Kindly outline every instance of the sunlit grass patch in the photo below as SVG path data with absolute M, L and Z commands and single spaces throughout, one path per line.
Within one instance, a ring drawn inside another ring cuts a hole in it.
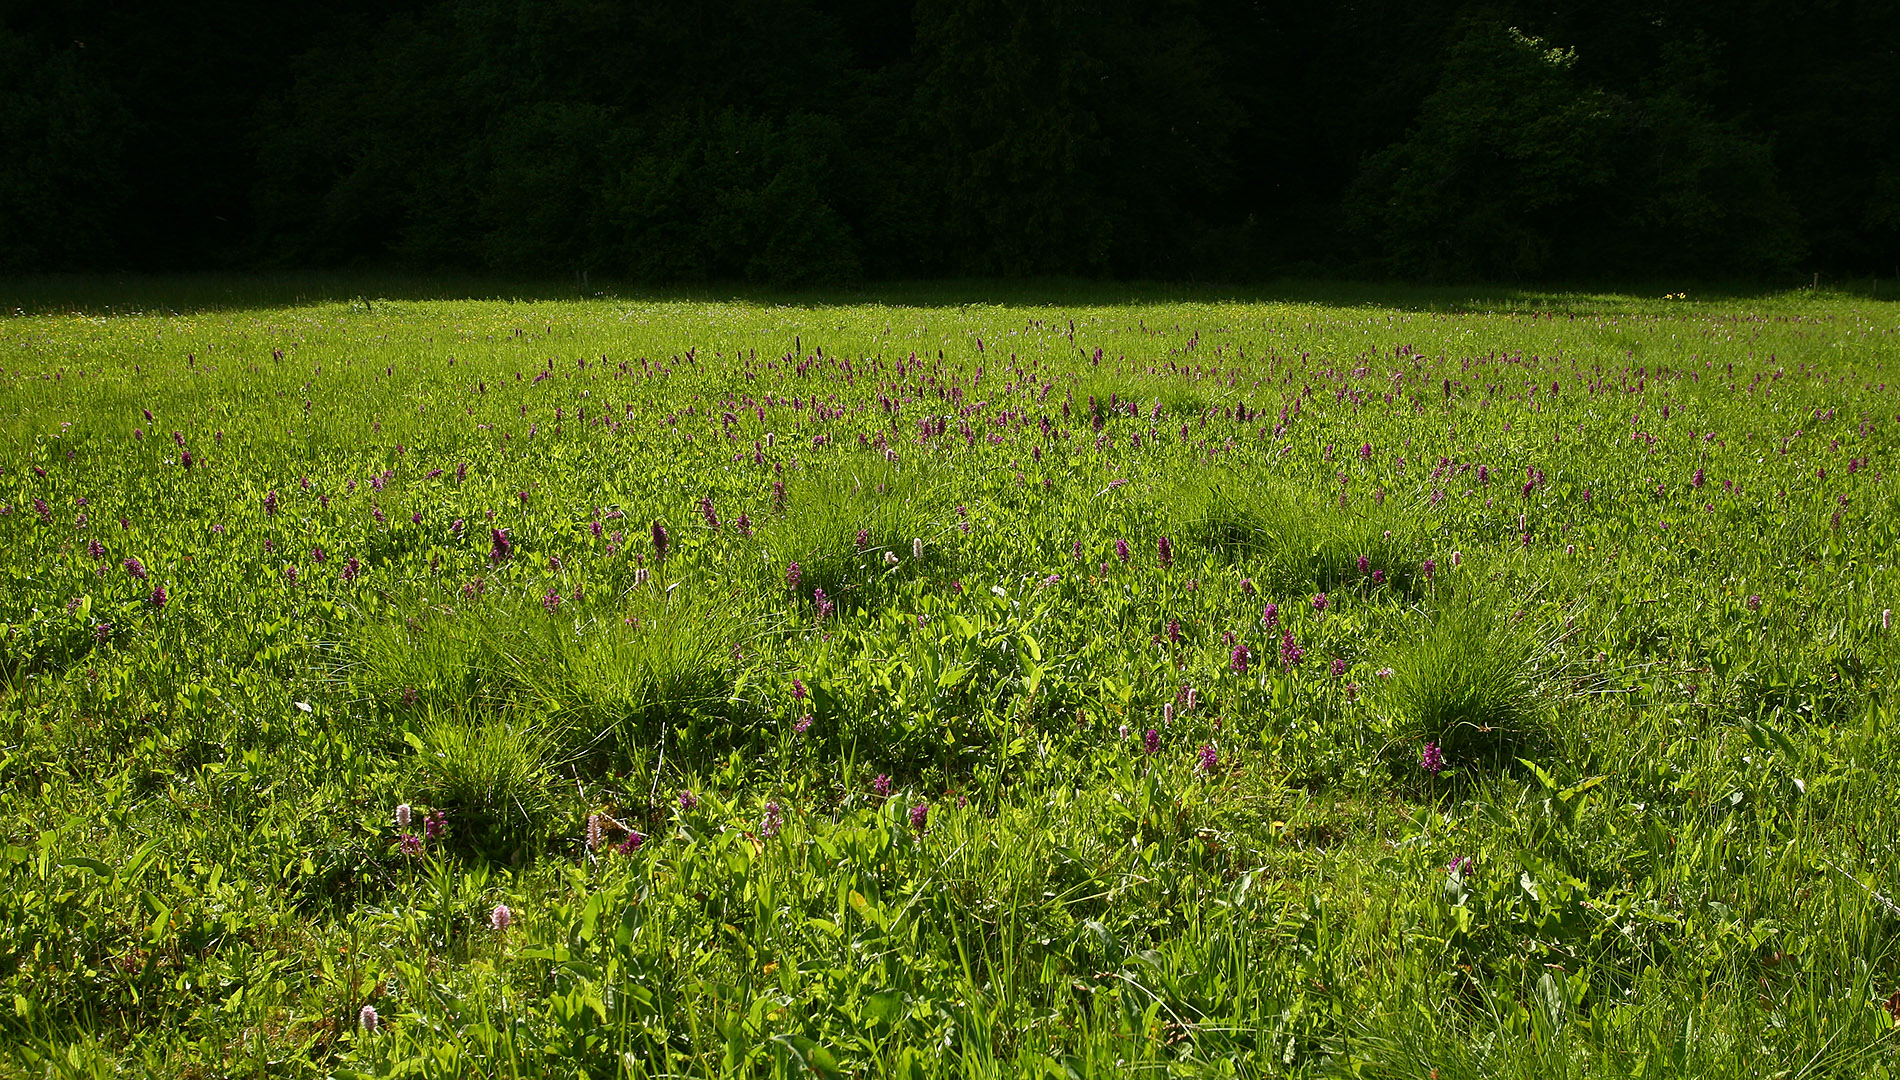
M 1581 1075 L 1663 1070 L 1869 1074 L 1888 1064 L 1900 967 L 1892 813 L 1896 426 L 1884 395 L 1900 357 L 1884 311 L 1837 301 L 1718 302 L 1436 291 L 1380 308 L 1368 293 L 1303 304 L 1160 302 L 1090 292 L 1025 309 L 911 292 L 877 305 L 598 298 L 587 302 L 384 302 L 8 322 L 18 348 L 0 381 L 0 936 L 1 1072 L 393 1074 L 996 1074 Z

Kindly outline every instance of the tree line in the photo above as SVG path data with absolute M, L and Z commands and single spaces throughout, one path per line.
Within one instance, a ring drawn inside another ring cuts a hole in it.
M 1238 0 L 360 0 L 320 5 L 0 0 L 0 271 L 386 266 L 667 282 L 740 279 L 789 285 L 960 275 L 1063 275 L 1228 279 L 1294 273 L 1531 280 L 1664 276 L 1772 280 L 1802 272 L 1900 274 L 1900 5 L 1887 0 L 1548 0 L 1544 3 Z

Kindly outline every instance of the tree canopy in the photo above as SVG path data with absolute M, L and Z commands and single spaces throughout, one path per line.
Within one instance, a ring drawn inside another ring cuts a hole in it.
M 385 265 L 543 275 L 587 272 L 648 282 L 742 279 L 783 284 L 974 274 L 1237 278 L 1292 271 L 1537 279 L 1668 274 L 1769 279 L 1801 270 L 1900 275 L 1900 11 L 1886 0 L 1718 3 L 1708 0 L 1296 4 L 1280 0 L 693 0 L 422 0 L 324 5 L 0 2 L 0 271 Z

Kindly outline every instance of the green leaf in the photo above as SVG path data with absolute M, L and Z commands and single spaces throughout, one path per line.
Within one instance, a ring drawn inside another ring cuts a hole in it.
M 1569 1003 L 1563 989 L 1550 971 L 1545 971 L 1538 980 L 1536 987 L 1538 1000 L 1544 1011 L 1546 1017 L 1553 1029 L 1562 1027 L 1568 1018 Z
M 772 1041 L 784 1049 L 788 1057 L 801 1071 L 825 1077 L 834 1077 L 842 1075 L 839 1065 L 831 1052 L 808 1037 L 794 1034 L 780 1034 L 772 1036 Z
M 1558 784 L 1543 768 L 1533 761 L 1519 757 L 1517 761 L 1532 771 L 1546 791 L 1558 791 Z
M 879 1023 L 889 1026 L 895 1026 L 903 1017 L 905 1010 L 903 995 L 895 990 L 885 990 L 866 995 L 861 1000 L 860 1007 L 865 1016 Z
M 1755 744 L 1765 750 L 1773 751 L 1778 750 L 1790 765 L 1798 765 L 1802 757 L 1800 750 L 1786 735 L 1777 728 L 1752 717 L 1744 717 L 1742 723 L 1747 734 Z
M 1597 775 L 1559 793 L 1558 797 L 1560 801 L 1568 802 L 1577 795 L 1587 792 L 1601 784 L 1607 779 L 1607 775 Z

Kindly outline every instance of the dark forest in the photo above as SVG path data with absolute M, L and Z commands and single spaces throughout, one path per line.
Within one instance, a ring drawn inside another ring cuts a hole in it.
M 1045 0 L 705 0 L 689 3 L 493 0 L 337 4 L 12 2 L 0 8 L 0 273 L 359 267 L 608 278 L 645 283 L 743 280 L 790 286 L 969 275 L 1239 280 L 1286 273 L 1433 280 L 1621 280 L 1667 276 L 1776 282 L 1810 274 L 1900 274 L 1900 5 L 1888 0 L 1784 3 L 1695 0 L 1523 3 Z

